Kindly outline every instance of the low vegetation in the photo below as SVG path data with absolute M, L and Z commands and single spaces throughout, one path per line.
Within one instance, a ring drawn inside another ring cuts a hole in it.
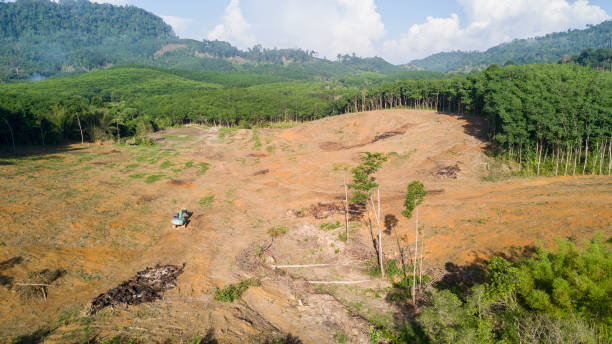
M 258 286 L 259 282 L 253 279 L 247 279 L 238 283 L 227 286 L 222 289 L 216 290 L 214 299 L 217 301 L 230 303 L 237 299 L 240 299 L 241 295 L 251 286 Z
M 612 341 L 612 284 L 612 250 L 600 235 L 580 249 L 570 240 L 558 240 L 559 249 L 553 251 L 538 249 L 534 255 L 512 262 L 500 257 L 493 257 L 484 270 L 486 282 L 467 288 L 450 285 L 439 286 L 430 293 L 415 323 L 422 330 L 414 331 L 415 325 L 407 325 L 404 330 L 394 332 L 386 330 L 387 336 L 396 343 L 424 342 L 439 343 L 488 343 L 492 342 L 513 343 L 598 343 Z M 394 284 L 395 291 L 391 295 L 393 301 L 408 300 L 410 292 L 400 292 L 410 288 L 410 278 L 405 281 Z

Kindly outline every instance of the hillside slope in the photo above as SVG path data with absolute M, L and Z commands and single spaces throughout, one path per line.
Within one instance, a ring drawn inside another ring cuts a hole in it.
M 525 39 L 518 39 L 511 42 L 498 45 L 483 52 L 468 52 L 458 51 L 438 53 L 423 59 L 412 61 L 404 67 L 419 68 L 432 71 L 444 72 L 455 71 L 467 71 L 483 69 L 492 64 L 502 65 L 509 61 L 518 64 L 545 63 L 556 63 L 565 55 L 574 55 L 579 53 L 584 49 L 612 48 L 612 21 L 605 21 L 597 25 L 593 25 L 583 30 L 570 30 L 566 32 L 553 33 L 540 37 Z
M 395 227 L 383 236 L 385 258 L 399 260 L 398 244 L 406 248 L 414 245 L 414 222 L 401 217 L 407 183 L 418 178 L 430 192 L 420 208 L 420 222 L 426 239 L 424 269 L 432 279 L 454 274 L 447 266 L 467 267 L 494 254 L 517 252 L 539 241 L 546 246 L 554 245 L 553 237 L 589 238 L 598 231 L 609 237 L 612 226 L 611 177 L 600 176 L 512 179 L 492 183 L 481 181 L 490 161 L 483 153 L 485 143 L 475 136 L 482 124 L 476 120 L 427 111 L 389 110 L 336 116 L 286 129 L 174 128 L 154 135 L 156 146 L 78 145 L 29 152 L 32 156 L 0 158 L 0 217 L 7 220 L 0 223 L 0 273 L 3 283 L 23 283 L 33 271 L 62 269 L 66 272 L 50 287 L 45 303 L 41 298 L 19 299 L 16 289 L 0 286 L 0 315 L 0 331 L 9 343 L 31 338 L 59 343 L 109 340 L 118 335 L 144 342 L 182 342 L 207 331 L 221 343 L 261 343 L 274 333 L 290 333 L 305 343 L 334 343 L 341 334 L 348 343 L 369 343 L 370 324 L 389 328 L 410 319 L 404 308 L 387 297 L 391 284 L 368 274 L 375 251 L 365 222 L 353 218 L 349 241 L 342 240 L 343 227 L 327 229 L 321 225 L 344 222 L 344 215 L 333 208 L 344 199 L 343 178 L 346 170 L 357 165 L 362 151 L 391 153 L 378 175 L 383 215 L 398 219 Z M 109 308 L 91 316 L 86 313 L 91 300 L 147 267 L 159 264 L 186 265 L 175 286 L 155 302 Z M 250 277 L 259 278 L 262 284 L 251 287 L 233 304 L 214 300 L 216 290 Z M 168 221 L 179 206 L 195 212 L 187 228 L 173 229 Z M 298 269 L 270 267 L 276 264 L 308 264 L 326 263 L 334 266 Z M 335 281 L 366 280 L 356 285 L 315 285 L 306 281 Z M 269 228 L 286 226 L 287 232 L 270 243 Z
M 94 3 L 86 0 L 75 0 L 55 2 L 50 0 L 18 0 L 14 2 L 0 2 L 0 81 L 28 80 L 60 74 L 86 72 L 114 65 L 136 64 L 194 70 L 239 71 L 300 79 L 340 77 L 362 71 L 383 73 L 387 74 L 401 72 L 401 68 L 391 64 L 381 58 L 363 58 L 347 55 L 334 62 L 316 57 L 316 52 L 299 49 L 265 49 L 258 45 L 243 51 L 226 42 L 202 40 L 179 39 L 160 17 L 137 7 Z

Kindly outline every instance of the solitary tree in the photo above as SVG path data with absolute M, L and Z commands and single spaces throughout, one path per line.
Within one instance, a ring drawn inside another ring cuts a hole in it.
M 383 255 L 382 248 L 382 229 L 380 215 L 380 194 L 379 185 L 376 181 L 376 173 L 381 168 L 383 163 L 387 160 L 387 156 L 381 153 L 375 153 L 365 152 L 360 155 L 361 164 L 352 169 L 353 179 L 353 183 L 348 186 L 354 190 L 351 200 L 353 204 L 365 204 L 367 210 L 369 203 L 378 225 L 378 259 L 382 277 L 384 277 Z M 373 192 L 376 187 L 377 191 L 377 206 L 375 206 Z
M 416 271 L 417 267 L 418 247 L 418 207 L 423 201 L 424 197 L 427 193 L 424 188 L 423 184 L 419 181 L 413 181 L 408 185 L 407 190 L 406 196 L 404 204 L 404 208 L 402 215 L 407 218 L 411 218 L 414 210 L 416 209 L 416 215 L 415 236 L 416 234 L 415 249 L 414 261 L 413 270 L 413 278 L 412 293 L 413 301 L 416 306 Z

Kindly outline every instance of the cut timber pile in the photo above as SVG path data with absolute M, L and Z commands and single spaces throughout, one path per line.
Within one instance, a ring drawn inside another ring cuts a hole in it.
M 461 171 L 461 169 L 458 164 L 453 165 L 444 167 L 438 169 L 433 172 L 433 175 L 439 177 L 444 177 L 448 178 L 455 179 L 457 178 L 457 174 Z
M 161 298 L 161 294 L 165 291 L 171 289 L 177 285 L 175 283 L 178 276 L 183 272 L 184 266 L 168 265 L 156 265 L 154 268 L 148 267 L 144 271 L 137 272 L 136 277 L 122 283 L 118 286 L 98 296 L 92 301 L 91 314 L 94 314 L 106 307 L 115 305 L 122 303 L 133 305 L 139 304 L 145 302 L 151 302 Z
M 311 216 L 317 219 L 323 219 L 331 216 L 337 214 L 345 214 L 345 209 L 342 202 L 324 203 L 320 202 L 305 209 L 301 209 L 296 212 L 296 217 L 302 217 Z

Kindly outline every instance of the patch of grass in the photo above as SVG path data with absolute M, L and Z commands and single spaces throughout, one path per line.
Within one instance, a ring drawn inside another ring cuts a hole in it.
M 338 240 L 345 242 L 347 241 L 347 235 L 345 231 L 341 231 L 343 232 L 338 233 Z
M 259 130 L 257 129 L 253 129 L 252 132 L 252 136 L 251 140 L 253 143 L 253 149 L 255 150 L 259 150 L 262 146 L 262 145 L 259 134 Z
M 170 162 L 172 161 L 165 160 L 160 166 L 161 169 L 165 169 L 170 167 L 175 165 L 173 164 L 175 163 Z
M 189 161 L 185 163 L 185 168 L 191 168 L 193 165 L 193 161 Z
M 341 225 L 340 221 L 336 221 L 335 223 L 329 223 L 321 224 L 320 226 L 320 230 L 327 231 L 329 231 L 337 229 L 341 227 Z
M 141 173 L 137 173 L 139 174 L 132 174 L 127 177 L 134 179 L 139 179 L 143 178 L 145 174 Z
M 486 224 L 489 220 L 489 218 L 477 218 L 473 219 L 469 219 L 461 220 L 466 223 L 481 224 Z
M 333 337 L 335 341 L 339 344 L 343 344 L 347 342 L 347 338 L 345 334 L 343 333 L 336 333 Z
M 229 140 L 225 143 L 229 143 L 228 144 L 233 142 L 232 137 L 236 134 L 237 128 L 233 127 L 228 127 L 224 128 L 220 128 L 219 131 L 218 138 L 222 141 L 223 141 L 227 138 L 229 138 Z
M 133 164 L 126 165 L 125 168 L 129 170 L 131 170 L 136 168 L 140 165 L 136 163 L 131 163 Z
M 236 284 L 229 285 L 222 289 L 218 289 L 215 293 L 214 299 L 217 301 L 230 303 L 237 299 L 239 299 L 244 292 L 251 286 L 258 286 L 259 282 L 251 278 L 249 278 L 240 282 Z
M 201 207 L 206 208 L 210 207 L 214 201 L 214 195 L 209 195 L 204 197 L 199 200 L 199 203 Z
M 154 183 L 158 181 L 162 178 L 166 176 L 162 174 L 156 174 L 154 175 L 150 175 L 146 177 L 145 182 L 145 183 L 150 184 Z
M 200 168 L 199 174 L 204 174 L 209 170 L 210 166 L 210 164 L 205 162 L 202 162 L 198 163 L 198 165 Z
M 502 158 L 497 158 L 492 160 L 488 165 L 487 163 L 485 174 L 482 178 L 483 181 L 492 182 L 496 182 L 505 180 L 511 177 L 511 173 L 509 167 L 500 159 Z
M 303 124 L 302 122 L 288 121 L 284 122 L 272 122 L 268 123 L 267 127 L 269 128 L 276 129 L 287 129 L 299 126 Z
M 192 136 L 182 135 L 178 136 L 170 135 L 165 135 L 162 137 L 169 140 L 180 141 L 190 141 L 196 139 L 196 137 Z
M 270 236 L 274 238 L 285 234 L 288 232 L 289 228 L 284 226 L 276 226 L 268 229 L 268 231 L 267 231 Z
M 277 147 L 273 144 L 271 145 L 270 145 L 266 147 L 266 151 L 272 154 L 275 152 L 276 148 Z

